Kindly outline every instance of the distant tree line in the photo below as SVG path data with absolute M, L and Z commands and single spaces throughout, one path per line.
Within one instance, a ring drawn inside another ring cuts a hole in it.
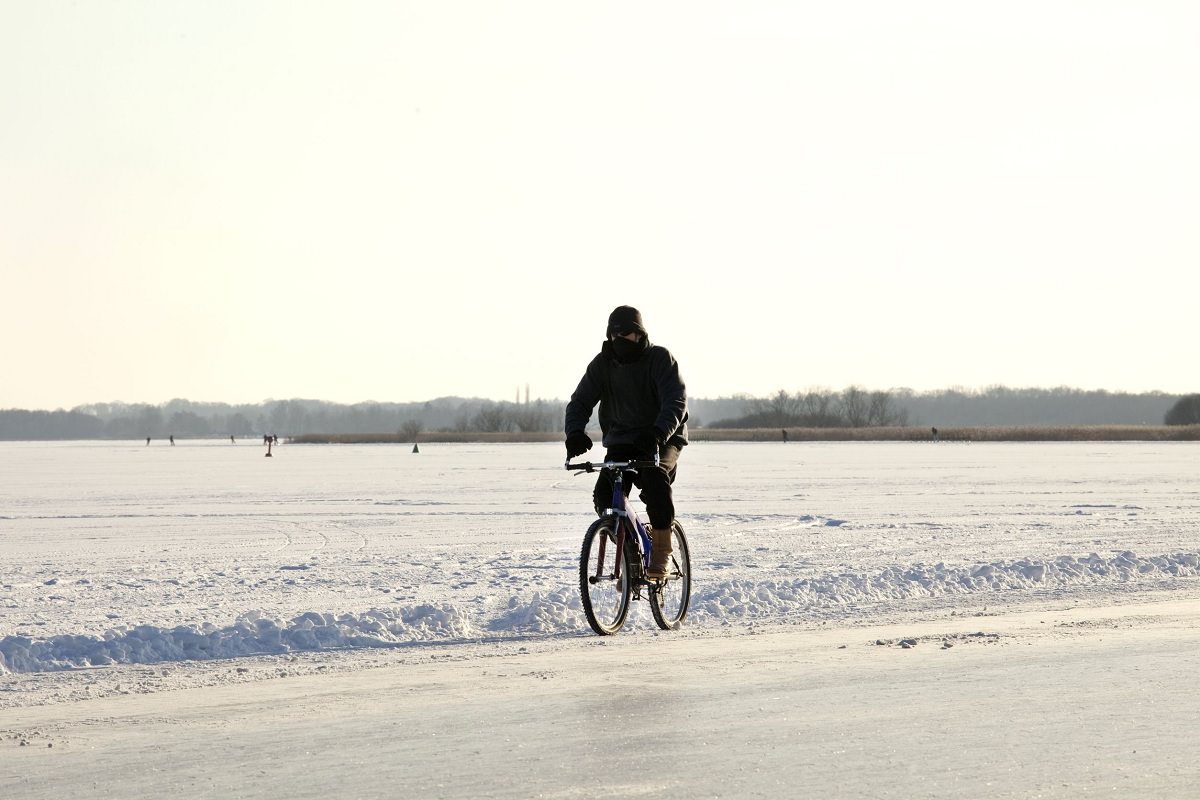
M 561 432 L 565 402 L 557 399 L 521 403 L 448 397 L 423 402 L 338 404 L 323 401 L 295 399 L 236 405 L 175 399 L 161 405 L 112 403 L 94 404 L 58 411 L 0 410 L 0 440 L 131 439 L 281 435 L 400 433 L 413 440 L 423 431 L 486 432 L 496 433 Z M 1012 389 L 998 386 L 980 390 L 953 389 L 921 393 L 909 389 L 871 390 L 854 386 L 838 391 L 817 388 L 792 393 L 785 390 L 761 398 L 745 395 L 712 399 L 689 398 L 690 426 L 717 428 L 858 427 L 915 425 L 953 427 L 1055 425 L 1123 425 L 1200 424 L 1200 394 L 1180 396 L 1161 393 L 1130 394 L 1070 389 Z
M 1005 426 L 1163 425 L 1168 411 L 1180 396 L 1160 392 L 1130 393 L 1078 389 L 1067 387 L 1045 388 L 1014 388 L 995 386 L 977 390 L 955 389 L 920 393 L 905 389 L 893 391 L 897 404 L 908 411 L 911 424 L 952 427 Z
M 271 400 L 258 404 L 229 405 L 176 399 L 162 405 L 111 403 L 84 405 L 68 411 L 0 410 L 0 440 L 131 439 L 159 438 L 248 437 L 272 433 L 283 437 L 314 433 L 347 434 L 435 431 L 498 432 L 558 431 L 562 425 L 563 403 L 540 400 L 526 403 L 496 402 L 481 399 L 441 398 L 431 401 L 412 403 L 366 403 L 346 405 L 306 399 Z
M 0 411 L 0 440 L 26 440 L 91 439 L 105 437 L 105 425 L 103 421 L 92 415 L 75 411 L 50 411 L 10 409 Z
M 741 414 L 717 419 L 710 427 L 738 428 L 799 427 L 866 427 L 904 425 L 959 427 L 1000 426 L 1051 426 L 1192 424 L 1178 421 L 1189 418 L 1185 398 L 1160 392 L 1132 394 L 1062 387 L 1047 389 L 994 386 L 979 390 L 953 389 L 921 393 L 905 388 L 882 391 L 851 387 L 838 392 L 820 388 L 793 393 L 782 390 L 766 398 L 740 397 Z M 1188 395 L 1198 398 L 1191 413 L 1200 423 L 1200 395 Z M 1183 407 L 1173 411 L 1175 403 Z
M 1182 397 L 1173 405 L 1167 413 L 1164 420 L 1166 425 L 1193 425 L 1200 424 L 1200 394 L 1190 394 Z
M 708 426 L 716 428 L 861 427 L 903 426 L 907 424 L 908 411 L 898 406 L 892 393 L 888 391 L 869 391 L 859 386 L 851 386 L 839 392 L 817 389 L 794 393 L 781 390 L 766 398 L 744 398 L 744 412 L 741 416 L 716 420 Z

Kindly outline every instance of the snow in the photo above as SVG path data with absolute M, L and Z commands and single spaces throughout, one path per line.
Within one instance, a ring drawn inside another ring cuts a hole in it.
M 619 636 L 598 638 L 585 625 L 576 592 L 576 558 L 590 518 L 590 480 L 566 475 L 558 445 L 429 446 L 279 446 L 268 460 L 257 445 L 180 441 L 176 447 L 104 443 L 0 444 L 0 797 L 53 800 L 102 792 L 121 797 L 156 797 L 171 790 L 202 797 L 624 797 L 668 793 L 691 797 L 1083 797 L 1192 798 L 1200 776 L 1194 743 L 1200 708 L 1187 694 L 1200 663 L 1200 597 L 1194 444 L 698 443 L 684 451 L 676 495 L 693 554 L 693 607 L 681 631 L 660 632 L 639 602 Z
M 579 542 L 590 518 L 590 479 L 566 474 L 559 444 L 425 445 L 418 454 L 403 446 L 280 446 L 268 461 L 258 445 L 182 441 L 176 446 L 94 442 L 0 443 L 0 672 L 29 673 L 121 664 L 144 664 L 538 638 L 562 642 L 590 634 L 580 609 L 576 574 Z M 921 610 L 1015 607 L 1048 597 L 1098 604 L 1138 591 L 1194 586 L 1200 563 L 1193 536 L 1200 510 L 1193 487 L 1197 450 L 1188 443 L 978 444 L 932 443 L 696 443 L 685 450 L 675 491 L 681 520 L 691 542 L 695 584 L 687 629 L 700 631 L 765 623 L 853 625 Z M 626 626 L 629 636 L 654 630 L 649 614 L 637 603 Z

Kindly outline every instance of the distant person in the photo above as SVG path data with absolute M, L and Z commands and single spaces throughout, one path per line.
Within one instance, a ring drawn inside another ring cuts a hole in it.
M 277 435 L 272 435 L 272 440 L 274 444 L 278 444 L 279 440 Z
M 781 431 L 782 435 L 782 439 L 783 443 L 787 443 L 788 441 L 788 433 L 786 429 L 782 429 Z
M 175 446 L 175 443 L 173 435 L 169 435 L 169 441 L 171 446 Z
M 232 443 L 236 444 L 235 438 L 232 434 L 230 437 L 231 444 Z
M 599 353 L 590 361 L 564 412 L 567 458 L 580 456 L 594 445 L 585 430 L 597 402 L 607 461 L 650 460 L 657 454 L 660 466 L 656 469 L 641 469 L 632 476 L 632 483 L 638 486 L 651 522 L 652 558 L 645 575 L 652 579 L 666 577 L 671 554 L 671 529 L 675 516 L 672 492 L 680 450 L 688 444 L 686 391 L 677 362 L 665 347 L 651 345 L 639 311 L 631 306 L 618 306 L 609 316 L 606 336 Z M 611 503 L 613 489 L 610 477 L 602 472 L 594 488 L 594 504 L 598 515 Z
M 152 438 L 148 437 L 146 439 L 146 445 L 148 446 L 150 445 L 151 439 Z
M 932 433 L 933 441 L 939 441 L 939 433 L 936 427 L 931 428 Z

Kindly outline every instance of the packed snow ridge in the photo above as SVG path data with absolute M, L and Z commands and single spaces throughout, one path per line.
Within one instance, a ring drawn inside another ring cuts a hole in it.
M 340 648 L 384 647 L 427 641 L 453 641 L 467 638 L 471 630 L 467 618 L 455 608 L 426 606 L 399 610 L 371 610 L 364 613 L 336 615 L 306 612 L 283 624 L 254 612 L 243 615 L 232 625 L 221 629 L 209 624 L 163 628 L 147 625 L 114 628 L 102 636 L 61 635 L 39 640 L 16 636 L 0 638 L 0 671 L 32 672 L 121 663 L 140 664 L 270 654 Z
M 564 580 L 564 589 L 523 598 L 513 596 L 497 610 L 495 603 L 474 610 L 453 604 L 417 606 L 336 614 L 307 612 L 288 620 L 271 619 L 257 612 L 245 613 L 232 625 L 221 627 L 208 623 L 167 628 L 148 625 L 114 627 L 101 636 L 62 635 L 41 639 L 9 635 L 0 640 L 0 673 L 48 671 L 113 664 L 144 664 L 333 649 L 398 647 L 428 642 L 451 643 L 514 635 L 574 635 L 586 631 L 577 591 Z M 1108 559 L 1095 553 L 1084 557 L 1060 556 L 1051 560 L 1025 559 L 960 566 L 915 564 L 891 566 L 875 573 L 845 572 L 787 581 L 732 580 L 710 585 L 699 581 L 694 590 L 688 624 L 699 626 L 793 616 L 814 609 L 930 597 L 1037 588 L 1055 588 L 1200 576 L 1200 553 L 1177 553 L 1145 557 L 1126 550 Z M 636 604 L 630 627 L 638 625 L 640 603 Z

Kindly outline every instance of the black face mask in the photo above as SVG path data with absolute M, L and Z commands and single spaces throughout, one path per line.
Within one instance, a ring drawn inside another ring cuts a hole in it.
M 611 340 L 612 349 L 617 359 L 623 363 L 631 363 L 637 361 L 648 346 L 648 339 L 644 336 L 635 342 L 621 337 Z

